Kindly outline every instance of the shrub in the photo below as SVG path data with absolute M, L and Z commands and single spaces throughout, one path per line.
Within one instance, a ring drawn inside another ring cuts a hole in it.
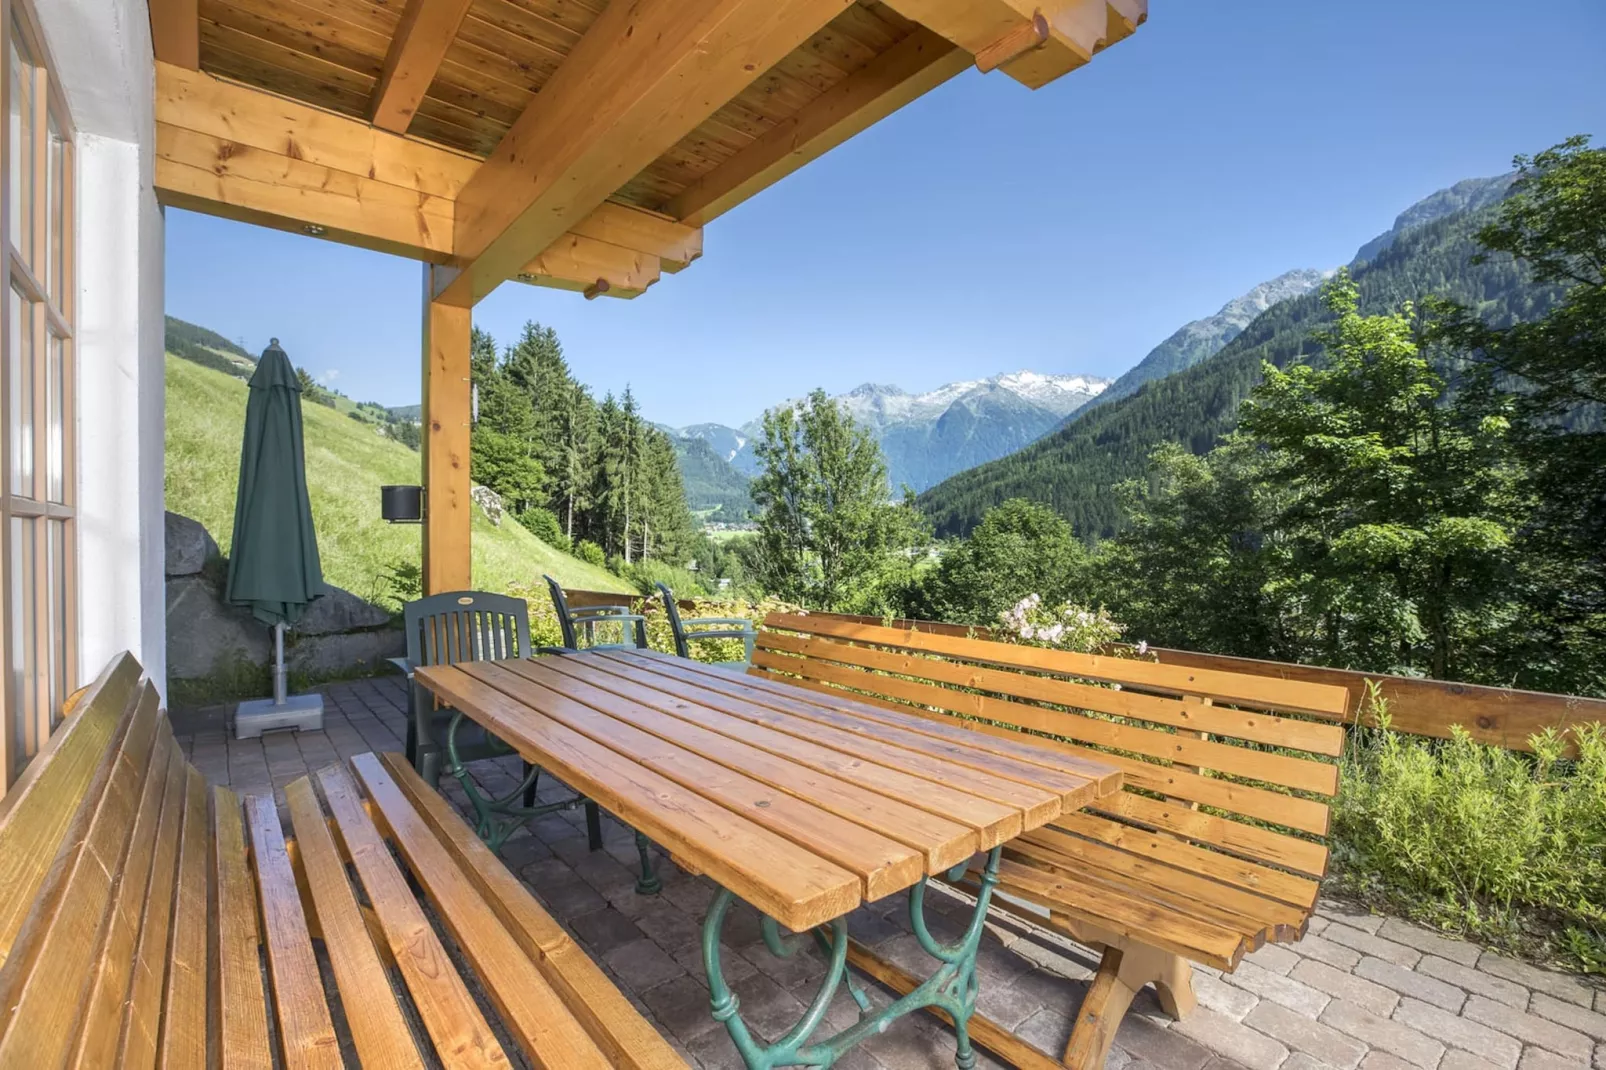
M 541 507 L 533 507 L 525 509 L 517 518 L 522 525 L 543 542 L 568 553 L 571 547 L 571 541 L 564 533 L 557 517 L 551 510 Z
M 574 546 L 573 555 L 581 560 L 598 568 L 607 568 L 607 563 L 606 555 L 600 546 L 589 540 L 582 539 Z
M 657 559 L 644 559 L 622 567 L 619 571 L 621 576 L 636 587 L 643 595 L 658 597 L 656 584 L 661 582 L 668 585 L 679 598 L 694 598 L 707 594 L 696 573 Z
M 1341 766 L 1341 789 L 1333 808 L 1335 887 L 1364 898 L 1381 901 L 1410 916 L 1529 955 L 1558 958 L 1589 972 L 1606 972 L 1606 728 L 1594 723 L 1576 728 L 1577 759 L 1564 758 L 1564 741 L 1552 729 L 1531 738 L 1532 755 L 1475 743 L 1459 726 L 1447 742 L 1404 736 L 1387 728 L 1387 709 L 1378 702 L 1380 729 L 1356 729 Z
M 1097 611 L 1069 602 L 1056 606 L 1045 605 L 1041 596 L 1035 593 L 1027 596 L 1010 608 L 1000 613 L 994 634 L 1003 641 L 1090 653 L 1105 650 L 1118 642 L 1125 630 L 1124 626 L 1112 619 L 1102 606 Z M 1140 656 L 1147 653 L 1146 643 L 1135 649 Z

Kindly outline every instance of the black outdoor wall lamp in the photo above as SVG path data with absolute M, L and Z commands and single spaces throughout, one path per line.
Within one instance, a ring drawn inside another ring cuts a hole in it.
M 381 515 L 384 520 L 391 523 L 421 523 L 424 517 L 424 488 L 416 485 L 382 485 L 381 490 Z

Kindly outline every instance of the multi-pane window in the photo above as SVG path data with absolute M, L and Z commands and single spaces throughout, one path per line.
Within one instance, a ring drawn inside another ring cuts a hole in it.
M 0 795 L 54 731 L 70 688 L 78 684 L 76 640 L 73 365 L 73 221 L 74 159 L 70 121 L 36 29 L 23 0 L 0 4 L 0 59 L 4 66 L 0 110 L 6 124 L 0 167 L 0 241 L 7 269 L 6 301 L 0 305 L 5 371 L 0 377 L 0 412 L 5 424 L 0 440 L 0 648 L 5 652 L 6 672 L 0 698 Z

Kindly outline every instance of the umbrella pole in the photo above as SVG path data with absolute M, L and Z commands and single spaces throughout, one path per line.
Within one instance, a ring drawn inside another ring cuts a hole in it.
M 285 706 L 287 698 L 287 673 L 284 658 L 284 624 L 281 620 L 274 627 L 275 663 L 273 683 L 273 701 L 275 706 Z

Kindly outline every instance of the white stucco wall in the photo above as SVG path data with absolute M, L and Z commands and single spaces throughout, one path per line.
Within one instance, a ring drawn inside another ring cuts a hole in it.
M 86 680 L 119 651 L 132 650 L 165 694 L 165 610 L 163 525 L 164 376 L 163 353 L 163 221 L 154 190 L 154 65 L 145 0 L 47 0 L 34 6 L 78 132 L 77 260 L 79 276 L 77 330 L 80 676 Z

